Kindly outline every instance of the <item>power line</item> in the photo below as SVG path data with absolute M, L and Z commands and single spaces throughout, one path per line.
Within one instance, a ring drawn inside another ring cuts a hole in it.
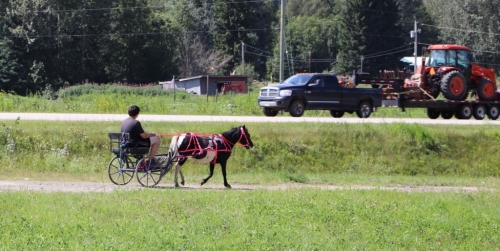
M 445 29 L 459 31 L 475 33 L 484 34 L 494 35 L 499 36 L 500 34 L 496 33 L 485 32 L 474 30 L 460 29 L 456 28 L 446 27 L 434 25 L 425 24 L 421 24 L 421 25 L 426 26 L 435 27 L 441 29 Z

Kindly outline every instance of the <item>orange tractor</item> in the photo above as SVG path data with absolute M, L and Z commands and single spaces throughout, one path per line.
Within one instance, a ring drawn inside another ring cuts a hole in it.
M 418 81 L 420 87 L 428 93 L 427 97 L 437 98 L 440 92 L 446 99 L 453 100 L 463 100 L 467 99 L 469 91 L 476 96 L 476 100 L 481 101 L 491 101 L 497 99 L 497 86 L 494 71 L 478 65 L 471 63 L 473 57 L 468 47 L 459 45 L 444 44 L 432 45 L 427 48 L 428 52 L 428 56 L 427 63 L 424 57 L 422 63 L 418 68 L 416 73 L 411 79 Z

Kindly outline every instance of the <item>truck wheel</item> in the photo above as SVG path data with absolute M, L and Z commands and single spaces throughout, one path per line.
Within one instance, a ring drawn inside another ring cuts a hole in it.
M 265 116 L 270 117 L 275 117 L 278 113 L 278 111 L 276 110 L 274 110 L 270 108 L 263 108 L 263 112 Z
M 345 112 L 344 111 L 340 111 L 330 110 L 330 113 L 332 117 L 337 118 L 341 118 L 343 116 Z
M 477 87 L 477 93 L 481 101 L 490 101 L 494 100 L 495 96 L 496 87 L 491 80 L 487 79 L 482 79 L 479 83 Z
M 357 116 L 360 118 L 368 118 L 371 114 L 372 110 L 372 106 L 371 105 L 368 101 L 364 101 L 359 104 L 358 109 L 356 112 Z
M 446 99 L 455 100 L 464 100 L 467 96 L 468 92 L 465 79 L 461 73 L 457 71 L 451 71 L 444 75 L 441 81 L 441 91 Z
M 466 120 L 471 118 L 473 114 L 473 110 L 471 106 L 467 105 L 462 105 L 458 107 L 458 108 L 455 112 L 455 117 L 458 119 L 464 119 Z
M 451 111 L 442 111 L 441 113 L 441 117 L 444 119 L 451 119 L 453 117 L 454 113 Z
M 488 117 L 492 120 L 497 120 L 500 114 L 499 109 L 499 107 L 495 105 L 492 105 L 494 106 L 490 106 L 487 110 L 487 113 Z
M 486 107 L 483 105 L 476 105 L 475 107 L 474 105 L 473 115 L 476 120 L 483 120 L 485 118 L 486 114 Z
M 292 102 L 289 108 L 289 114 L 293 117 L 301 117 L 303 114 L 305 110 L 305 108 L 303 102 L 300 100 L 296 100 Z
M 441 112 L 438 110 L 431 108 L 427 108 L 427 114 L 430 119 L 436 119 L 440 116 Z

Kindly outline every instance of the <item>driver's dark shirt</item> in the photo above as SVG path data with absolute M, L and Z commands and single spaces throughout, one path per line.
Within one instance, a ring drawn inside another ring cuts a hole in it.
M 149 139 L 144 139 L 139 135 L 145 132 L 141 125 L 142 124 L 138 121 L 130 117 L 124 120 L 123 121 L 121 127 L 121 132 L 124 132 L 129 133 L 129 143 L 132 143 L 145 142 L 149 143 Z

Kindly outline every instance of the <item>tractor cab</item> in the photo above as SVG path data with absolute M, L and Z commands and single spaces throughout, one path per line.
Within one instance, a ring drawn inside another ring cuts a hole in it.
M 451 45 L 434 45 L 429 47 L 429 55 L 428 66 L 434 68 L 435 73 L 445 73 L 451 70 L 456 69 L 462 73 L 466 80 L 470 79 L 470 71 L 471 67 L 472 55 L 467 47 L 463 46 Z

